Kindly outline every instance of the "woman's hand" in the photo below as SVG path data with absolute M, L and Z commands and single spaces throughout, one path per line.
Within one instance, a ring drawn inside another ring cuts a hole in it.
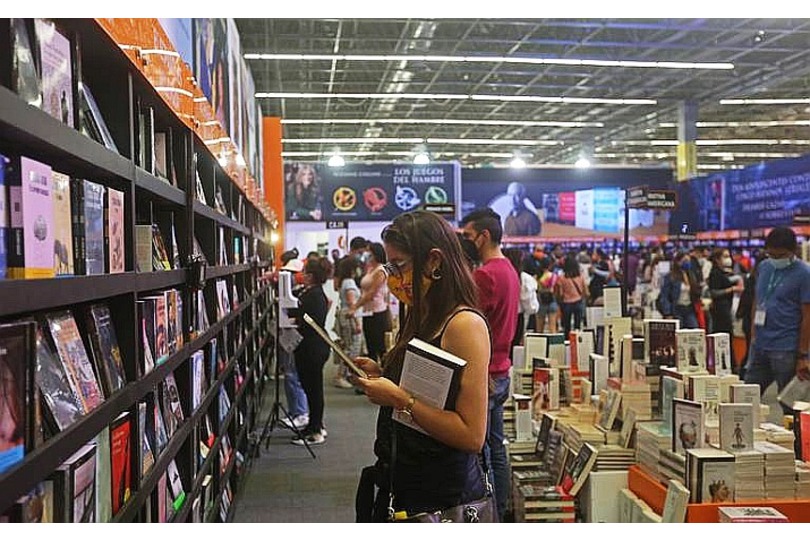
M 408 393 L 389 379 L 382 377 L 377 378 L 361 379 L 357 379 L 357 386 L 363 390 L 371 403 L 381 406 L 387 406 L 399 409 L 406 405 L 410 397 Z
M 378 364 L 373 360 L 369 358 L 365 357 L 355 357 L 354 360 L 355 364 L 367 374 L 369 378 L 379 378 L 382 374 L 382 370 Z

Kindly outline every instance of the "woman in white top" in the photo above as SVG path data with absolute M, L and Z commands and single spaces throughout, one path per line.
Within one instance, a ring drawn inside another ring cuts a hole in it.
M 362 321 L 366 344 L 369 357 L 376 361 L 380 360 L 385 352 L 385 333 L 391 330 L 391 317 L 389 309 L 389 294 L 385 275 L 382 271 L 378 271 L 387 260 L 384 248 L 381 243 L 370 243 L 369 248 L 370 256 L 366 266 L 366 272 L 360 283 L 361 293 L 360 298 L 349 309 L 350 313 L 354 313 L 359 310 L 363 310 Z
M 522 344 L 525 331 L 529 319 L 532 315 L 536 314 L 539 308 L 539 302 L 537 294 L 538 285 L 535 278 L 522 270 L 525 256 L 525 252 L 518 248 L 509 248 L 502 251 L 508 260 L 509 259 L 515 269 L 518 273 L 520 280 L 520 301 L 518 305 L 518 322 L 515 335 L 513 339 L 513 346 L 518 346 Z
M 356 257 L 349 255 L 340 260 L 335 271 L 334 278 L 335 289 L 338 291 L 340 303 L 335 318 L 335 324 L 337 332 L 341 339 L 344 351 L 352 358 L 359 356 L 361 352 L 362 338 L 362 328 L 360 318 L 351 308 L 360 297 L 360 291 L 354 279 L 355 273 L 361 263 Z M 340 388 L 351 388 L 352 386 L 346 379 L 346 368 L 341 362 L 333 384 Z

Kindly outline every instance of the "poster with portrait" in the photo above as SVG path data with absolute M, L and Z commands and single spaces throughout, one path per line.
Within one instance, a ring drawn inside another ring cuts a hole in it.
M 241 53 L 241 47 L 238 30 L 234 20 L 230 17 L 227 21 L 228 49 L 228 77 L 229 99 L 227 103 L 228 109 L 229 122 L 227 130 L 235 146 L 244 152 L 242 126 L 242 76 L 240 72 L 243 61 Z
M 204 95 L 208 98 L 209 102 L 213 103 L 212 91 L 213 85 L 212 81 L 214 62 L 214 28 L 213 19 L 205 18 L 196 18 L 192 20 L 193 27 L 194 49 L 194 56 L 193 69 L 196 81 Z
M 420 208 L 427 208 L 442 214 L 451 219 L 455 217 L 460 168 L 457 163 L 432 163 L 427 165 L 350 163 L 342 167 L 334 167 L 313 163 L 285 163 L 285 204 L 287 220 L 294 221 L 347 220 L 352 221 L 390 221 L 399 214 Z
M 209 97 L 217 119 L 226 132 L 230 133 L 230 112 L 229 105 L 230 101 L 229 92 L 228 48 L 227 19 L 212 19 L 213 31 L 213 40 L 211 74 L 211 93 Z
M 672 170 L 663 168 L 615 168 L 611 167 L 583 169 L 558 167 L 543 168 L 509 169 L 462 169 L 463 198 L 461 212 L 463 216 L 475 209 L 488 206 L 501 216 L 505 241 L 522 241 L 537 237 L 556 237 L 571 238 L 592 236 L 596 231 L 602 236 L 619 238 L 623 234 L 625 189 L 639 185 L 664 188 L 672 181 Z M 639 236 L 663 235 L 667 233 L 669 212 L 633 209 L 630 213 L 631 234 Z

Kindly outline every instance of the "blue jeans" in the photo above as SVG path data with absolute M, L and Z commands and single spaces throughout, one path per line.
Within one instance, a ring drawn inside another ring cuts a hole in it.
M 694 307 L 690 305 L 688 306 L 677 305 L 673 306 L 674 314 L 680 322 L 680 329 L 696 329 L 699 327 Z
M 751 384 L 760 384 L 761 395 L 775 380 L 779 392 L 785 387 L 795 374 L 797 351 L 769 351 L 756 349 L 756 345 L 752 345 L 748 355 L 748 359 L 746 365 L 745 382 Z M 791 414 L 791 410 L 783 406 L 784 414 Z
M 561 303 L 562 313 L 562 327 L 565 338 L 567 340 L 572 329 L 572 317 L 573 319 L 573 328 L 577 330 L 581 329 L 582 323 L 582 304 L 580 300 L 572 303 Z
M 284 386 L 289 415 L 293 418 L 302 415 L 308 415 L 309 411 L 306 395 L 300 382 L 294 361 L 293 355 L 279 348 L 279 355 L 280 367 L 285 375 L 284 382 Z
M 504 443 L 504 424 L 503 420 L 504 404 L 508 397 L 510 381 L 508 375 L 494 379 L 495 391 L 489 396 L 488 407 L 487 437 L 484 449 L 491 468 L 494 482 L 495 497 L 499 517 L 502 521 L 506 510 L 511 491 L 510 484 L 510 473 L 506 450 Z

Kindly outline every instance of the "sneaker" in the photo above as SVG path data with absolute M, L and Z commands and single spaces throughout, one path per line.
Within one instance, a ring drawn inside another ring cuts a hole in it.
M 283 426 L 289 429 L 293 429 L 293 426 L 300 429 L 307 426 L 309 422 L 309 418 L 308 415 L 300 415 L 292 418 L 292 426 L 288 418 L 283 418 L 279 421 Z
M 353 386 L 349 381 L 342 377 L 338 377 L 338 378 L 333 379 L 333 386 L 343 389 L 349 389 L 353 388 Z
M 320 431 L 321 437 L 322 435 L 325 439 L 327 437 L 328 433 L 326 429 L 324 428 L 323 427 Z
M 304 446 L 304 439 L 310 445 L 317 445 L 325 443 L 325 437 L 320 433 L 313 434 L 309 434 L 301 438 L 294 438 L 291 442 L 292 444 L 300 446 Z

